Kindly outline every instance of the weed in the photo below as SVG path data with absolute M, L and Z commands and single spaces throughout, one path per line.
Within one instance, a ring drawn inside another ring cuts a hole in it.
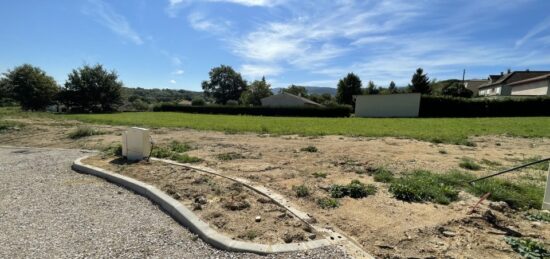
M 458 199 L 458 191 L 455 189 L 443 179 L 432 173 L 427 171 L 416 171 L 402 178 L 396 179 L 391 183 L 389 190 L 395 198 L 406 201 L 416 202 L 429 201 L 435 202 L 441 204 L 448 204 L 453 201 Z
M 190 145 L 186 143 L 181 143 L 175 140 L 171 142 L 169 146 L 170 150 L 174 152 L 181 153 L 186 152 L 192 149 Z
M 120 144 L 117 144 L 109 146 L 107 148 L 103 149 L 103 153 L 106 155 L 111 156 L 122 156 L 122 145 Z
M 327 177 L 327 173 L 321 172 L 316 172 L 312 174 L 315 178 L 325 178 Z
M 537 241 L 530 239 L 526 238 L 524 239 L 512 237 L 505 237 L 506 243 L 510 245 L 514 251 L 526 258 L 550 258 L 550 251 L 546 250 L 543 244 Z
M 323 209 L 330 209 L 339 207 L 340 205 L 337 199 L 326 197 L 317 200 L 317 204 Z
M 393 173 L 390 171 L 384 168 L 378 168 L 373 174 L 374 181 L 378 182 L 389 183 L 393 181 L 394 179 Z
M 195 157 L 184 154 L 177 153 L 168 148 L 164 147 L 155 147 L 152 151 L 151 156 L 153 157 L 162 158 L 166 158 L 182 163 L 194 163 L 202 161 L 200 158 Z
M 310 191 L 308 187 L 304 185 L 300 185 L 296 186 L 293 186 L 292 188 L 295 192 L 297 197 L 306 197 L 310 195 Z
M 318 149 L 314 146 L 311 145 L 304 148 L 301 148 L 300 151 L 306 152 L 310 152 L 315 153 L 313 152 L 318 152 Z
M 233 152 L 230 152 L 226 153 L 218 154 L 217 157 L 219 160 L 226 161 L 238 159 L 242 159 L 245 158 L 244 156 L 239 153 Z
M 167 158 L 171 157 L 172 153 L 173 152 L 169 149 L 165 147 L 154 147 L 151 153 L 151 156 L 158 158 Z
M 460 167 L 465 169 L 472 170 L 477 170 L 481 169 L 481 166 L 471 159 L 469 158 L 463 157 L 465 158 L 462 158 L 460 163 L 459 164 Z
M 346 185 L 332 185 L 330 189 L 330 193 L 332 198 L 341 198 L 347 196 L 354 198 L 363 198 L 369 195 L 374 195 L 378 189 L 373 185 L 366 185 L 357 180 L 352 180 L 350 184 Z
M 549 163 L 547 160 L 546 162 L 542 162 L 531 166 L 529 167 L 538 170 L 548 171 L 549 167 Z M 534 156 L 532 157 L 531 157 L 521 160 L 522 163 L 529 163 L 537 161 L 542 159 L 542 157 L 540 156 Z
M 73 131 L 68 134 L 68 137 L 72 139 L 77 139 L 81 138 L 95 135 L 99 135 L 104 134 L 103 132 L 92 128 L 88 126 L 78 126 L 76 130 Z
M 491 167 L 503 165 L 500 162 L 494 161 L 489 160 L 484 158 L 484 159 L 481 160 L 481 163 L 486 165 L 489 166 L 493 166 Z
M 526 214 L 526 218 L 529 220 L 533 221 L 537 221 L 550 222 L 550 213 L 541 211 L 536 211 L 532 212 L 527 212 Z
M 441 148 L 438 152 L 441 154 L 448 154 L 448 152 L 446 150 L 442 149 Z
M 522 209 L 539 208 L 543 199 L 544 191 L 543 189 L 535 185 L 526 183 L 516 183 L 496 178 L 492 178 L 477 182 L 467 188 L 467 191 L 476 195 L 480 196 L 486 193 L 492 193 L 487 199 L 495 201 L 503 201 L 507 202 L 509 206 L 515 209 Z
M 257 236 L 258 238 L 258 233 L 256 231 L 252 230 L 247 230 L 249 231 L 246 231 L 245 235 L 248 240 L 254 240 Z

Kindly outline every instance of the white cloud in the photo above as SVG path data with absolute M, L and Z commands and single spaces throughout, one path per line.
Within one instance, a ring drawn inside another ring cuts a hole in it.
M 183 75 L 184 74 L 184 70 L 180 69 L 177 70 L 172 73 L 175 75 Z
M 189 23 L 193 29 L 201 31 L 206 31 L 210 33 L 221 33 L 227 31 L 228 27 L 230 27 L 231 23 L 227 21 L 223 21 L 219 20 L 209 19 L 203 14 L 199 12 L 194 12 L 189 14 L 187 18 Z
M 241 66 L 240 71 L 246 78 L 251 79 L 258 79 L 262 77 L 263 76 L 272 76 L 280 74 L 282 70 L 279 66 L 261 65 L 249 64 L 245 64 Z
M 270 7 L 275 6 L 280 4 L 285 1 L 278 0 L 280 1 L 274 0 L 210 0 L 208 1 L 215 2 L 224 2 L 238 4 L 246 6 L 255 6 Z
M 88 0 L 93 5 L 82 10 L 85 14 L 93 17 L 101 24 L 105 26 L 115 33 L 129 40 L 138 45 L 140 45 L 144 43 L 140 35 L 131 27 L 126 18 L 115 11 L 113 9 L 110 5 L 100 0 Z
M 173 79 L 169 81 L 171 84 L 176 84 L 177 83 L 175 79 L 174 81 Z
M 520 47 L 526 43 L 529 40 L 539 34 L 550 29 L 550 16 L 549 16 L 529 30 L 524 36 L 516 41 L 516 47 Z

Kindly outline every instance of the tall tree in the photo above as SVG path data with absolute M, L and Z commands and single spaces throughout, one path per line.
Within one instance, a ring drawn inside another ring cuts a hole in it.
M 238 101 L 241 95 L 245 91 L 247 86 L 245 80 L 243 80 L 241 75 L 235 71 L 234 71 L 232 67 L 224 65 L 220 65 L 222 66 L 212 68 L 209 73 L 210 81 L 202 81 L 202 88 L 206 97 L 209 97 L 214 99 L 216 103 L 221 104 L 226 104 L 230 100 Z
M 122 97 L 121 92 L 123 83 L 118 80 L 118 76 L 114 70 L 110 72 L 104 69 L 102 65 L 98 64 L 94 66 L 86 65 L 80 68 L 73 70 L 69 75 L 64 87 L 60 93 L 59 98 L 62 103 L 75 110 L 90 112 L 108 112 L 116 110 L 122 103 Z
M 474 93 L 469 89 L 465 88 L 465 87 L 462 83 L 456 82 L 454 82 L 442 88 L 441 94 L 456 97 L 461 97 L 468 98 L 472 97 Z
M 411 81 L 412 85 L 409 85 L 411 92 L 416 93 L 426 94 L 430 94 L 432 89 L 431 88 L 429 78 L 426 73 L 425 75 L 422 68 L 418 68 L 415 74 L 413 74 Z
M 373 81 L 369 81 L 368 84 L 367 88 L 365 90 L 365 94 L 370 95 L 372 95 L 379 94 L 379 90 L 376 86 Z
M 308 93 L 307 89 L 303 86 L 298 86 L 293 84 L 285 88 L 281 89 L 281 92 L 284 92 L 292 94 L 297 96 L 308 97 Z
M 12 98 L 18 102 L 23 110 L 44 110 L 46 107 L 54 102 L 55 97 L 59 90 L 59 88 L 54 79 L 39 68 L 28 64 L 24 64 L 6 72 L 2 81 L 2 91 L 7 91 L 5 98 Z
M 391 81 L 388 88 L 388 92 L 391 94 L 397 93 L 396 84 L 395 85 L 394 81 Z
M 362 94 L 361 87 L 362 89 L 362 83 L 359 77 L 353 73 L 348 73 L 347 76 L 339 80 L 337 88 L 336 99 L 338 103 L 342 104 L 346 104 L 353 105 L 353 95 L 358 95 Z
M 252 105 L 257 106 L 261 105 L 261 99 L 270 96 L 274 94 L 272 92 L 270 88 L 272 86 L 266 82 L 265 77 L 260 80 L 256 80 L 249 85 L 247 91 L 243 92 L 240 98 L 241 103 L 247 105 Z

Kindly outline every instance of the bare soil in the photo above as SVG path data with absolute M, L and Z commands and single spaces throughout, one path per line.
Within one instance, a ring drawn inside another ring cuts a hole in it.
M 166 128 L 154 128 L 151 133 L 158 145 L 165 145 L 174 140 L 188 143 L 195 148 L 186 153 L 203 159 L 202 164 L 232 176 L 239 176 L 261 184 L 284 195 L 323 224 L 352 237 L 370 253 L 379 257 L 438 257 L 479 258 L 487 257 L 510 258 L 518 257 L 505 242 L 503 231 L 483 219 L 482 214 L 489 209 L 487 200 L 478 209 L 479 213 L 469 214 L 470 209 L 480 198 L 461 192 L 459 201 L 447 206 L 428 203 L 409 203 L 397 200 L 389 193 L 387 184 L 376 183 L 367 171 L 383 166 L 400 175 L 419 169 L 443 173 L 455 169 L 460 169 L 458 165 L 463 157 L 469 157 L 482 166 L 481 170 L 471 172 L 480 176 L 514 165 L 527 158 L 538 156 L 550 157 L 550 139 L 518 138 L 503 136 L 481 136 L 468 139 L 477 146 L 439 144 L 409 139 L 330 136 L 317 137 L 289 136 L 274 136 L 258 134 L 227 134 L 219 132 Z M 27 126 L 18 131 L 11 131 L 0 135 L 0 143 L 7 145 L 42 146 L 100 149 L 120 140 L 120 134 L 126 127 L 91 125 L 108 133 L 75 140 L 68 139 L 67 135 L 79 122 L 58 122 L 44 119 L 27 121 Z M 331 184 L 346 184 L 355 179 L 378 186 L 377 194 L 362 199 L 340 198 L 341 207 L 334 209 L 320 209 L 315 200 L 329 195 L 323 188 Z M 550 223 L 535 224 L 525 219 L 523 212 L 511 211 L 505 213 L 494 211 L 496 216 L 517 232 L 534 237 L 550 245 Z M 521 172 L 498 176 L 505 179 L 529 181 L 542 186 L 546 180 L 546 171 L 525 170 Z M 310 187 L 311 195 L 304 198 L 297 198 L 293 186 L 302 184 Z M 242 155 L 232 160 L 221 160 L 219 155 L 231 152 Z M 305 152 L 300 149 L 311 145 L 315 146 L 319 152 Z M 447 228 L 457 235 L 447 237 L 442 234 L 441 228 Z M 326 178 L 314 177 L 313 173 L 326 173 Z
M 146 162 L 130 163 L 123 158 L 95 156 L 82 161 L 85 163 L 109 170 L 150 184 L 160 189 L 182 203 L 215 229 L 236 240 L 251 241 L 258 243 L 269 244 L 300 242 L 317 239 L 321 236 L 306 224 L 293 216 L 283 208 L 272 202 L 269 198 L 258 193 L 241 184 L 221 177 L 177 166 L 155 161 Z M 258 222 L 255 217 L 260 217 Z

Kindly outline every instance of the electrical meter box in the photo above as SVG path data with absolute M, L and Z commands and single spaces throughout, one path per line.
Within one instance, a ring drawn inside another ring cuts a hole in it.
M 132 127 L 125 131 L 122 135 L 122 155 L 131 161 L 139 161 L 150 156 L 152 143 L 151 142 L 150 133 L 148 129 L 140 128 L 136 127 Z
M 548 172 L 546 186 L 544 198 L 542 206 L 542 209 L 549 210 L 550 210 L 550 167 Z

